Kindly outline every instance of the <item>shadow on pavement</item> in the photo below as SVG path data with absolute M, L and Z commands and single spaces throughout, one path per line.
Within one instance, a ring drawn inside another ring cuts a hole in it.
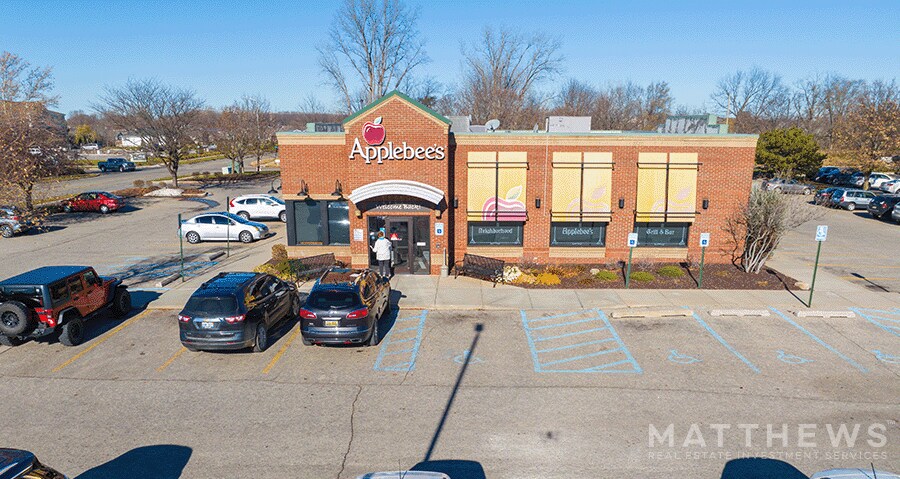
M 424 461 L 417 464 L 409 470 L 416 471 L 422 471 L 437 472 L 445 474 L 452 479 L 486 479 L 486 474 L 481 464 L 475 461 L 461 460 L 436 460 L 432 461 Z
M 732 460 L 726 463 L 720 479 L 770 479 L 774 478 L 783 479 L 809 479 L 806 475 L 790 464 L 783 461 L 766 458 L 743 458 Z
M 192 448 L 178 445 L 155 445 L 135 448 L 110 461 L 84 472 L 74 479 L 130 479 L 134 478 L 149 479 L 179 479 L 182 475 L 182 471 L 189 461 L 192 454 Z

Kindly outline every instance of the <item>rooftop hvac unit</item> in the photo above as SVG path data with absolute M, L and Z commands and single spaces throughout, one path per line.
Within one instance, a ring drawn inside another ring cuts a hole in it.
M 591 116 L 550 116 L 548 119 L 548 132 L 582 133 L 591 131 Z

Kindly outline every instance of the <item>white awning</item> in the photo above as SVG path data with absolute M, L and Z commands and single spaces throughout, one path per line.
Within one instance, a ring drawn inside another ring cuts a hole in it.
M 363 201 L 380 196 L 393 195 L 402 195 L 416 197 L 438 206 L 444 198 L 444 192 L 440 189 L 427 184 L 409 180 L 385 180 L 367 184 L 357 188 L 350 193 L 349 198 L 354 204 L 358 204 Z

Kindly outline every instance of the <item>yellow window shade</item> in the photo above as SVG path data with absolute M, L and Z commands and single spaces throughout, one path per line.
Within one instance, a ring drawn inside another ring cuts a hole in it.
M 577 221 L 578 217 L 580 201 L 581 170 L 582 152 L 554 152 L 553 156 L 552 175 L 551 216 L 551 221 Z
M 583 220 L 588 221 L 610 221 L 611 217 L 612 152 L 584 152 L 584 166 L 582 212 L 584 213 Z
M 503 221 L 525 221 L 527 217 L 526 202 L 527 152 L 500 152 L 498 155 L 497 196 L 494 208 L 488 207 L 482 209 L 483 215 L 488 219 L 494 219 L 495 215 L 491 214 L 495 208 L 497 210 L 496 219 Z
M 669 158 L 668 195 L 667 215 L 668 221 L 693 222 L 696 215 L 696 199 L 698 154 L 694 153 L 671 153 Z
M 661 222 L 665 220 L 666 202 L 667 153 L 640 153 L 638 163 L 638 176 L 636 214 L 635 222 Z
M 467 166 L 467 216 L 469 221 L 483 221 L 483 211 L 490 206 L 492 211 L 496 191 L 496 177 L 497 156 L 496 152 L 469 152 Z

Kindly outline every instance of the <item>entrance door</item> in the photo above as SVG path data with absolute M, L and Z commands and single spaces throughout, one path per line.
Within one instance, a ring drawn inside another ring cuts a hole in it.
M 394 267 L 394 274 L 411 274 L 415 272 L 413 263 L 410 260 L 410 253 L 414 247 L 412 235 L 412 219 L 408 217 L 387 217 L 385 221 L 386 236 L 393 243 Z

